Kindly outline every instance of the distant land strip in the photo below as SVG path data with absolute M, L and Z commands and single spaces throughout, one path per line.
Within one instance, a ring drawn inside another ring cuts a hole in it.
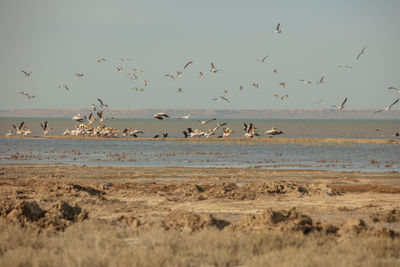
M 188 114 L 192 114 L 192 118 L 211 118 L 216 117 L 220 119 L 400 119 L 400 109 L 394 109 L 386 112 L 374 113 L 375 109 L 349 109 L 340 111 L 327 109 L 304 109 L 282 110 L 232 110 L 226 109 L 222 110 L 212 109 L 144 109 L 122 108 L 105 109 L 106 117 L 125 118 L 152 118 L 155 113 L 163 111 L 167 113 L 170 117 L 175 118 Z M 69 118 L 78 113 L 84 115 L 88 115 L 93 110 L 86 108 L 58 108 L 56 109 L 22 109 L 0 110 L 0 117 L 46 117 L 48 118 L 61 117 Z

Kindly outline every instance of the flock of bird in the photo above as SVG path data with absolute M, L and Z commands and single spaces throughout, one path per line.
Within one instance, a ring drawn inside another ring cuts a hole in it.
M 120 130 L 101 125 L 106 120 L 104 108 L 109 107 L 102 100 L 98 98 L 99 106 L 92 104 L 92 112 L 87 116 L 82 116 L 79 113 L 73 116 L 72 120 L 81 123 L 72 130 L 66 129 L 63 135 L 80 136 L 86 135 L 89 136 L 99 136 L 106 137 L 131 136 L 136 137 L 144 132 L 137 129 L 132 130 L 128 129 Z M 197 129 L 193 130 L 189 128 L 182 132 L 185 137 L 210 137 L 216 134 L 217 130 L 227 123 L 219 123 L 214 127 L 205 131 Z M 245 122 L 244 127 L 244 137 L 249 138 L 260 135 L 256 132 L 256 128 L 251 122 L 248 126 Z M 31 135 L 31 130 L 25 128 L 24 121 L 19 127 L 13 126 L 17 135 Z M 145 71 L 133 67 L 134 72 L 127 74 L 130 80 L 135 80 L 139 79 L 139 75 Z M 223 95 L 217 96 L 211 99 L 214 101 L 220 100 L 228 103 L 232 103 L 227 97 L 228 91 L 224 90 Z M 233 132 L 230 128 L 224 127 L 221 133 L 218 137 L 228 138 Z M 174 80 L 183 76 L 182 71 L 176 71 L 176 76 L 170 73 L 164 74 L 164 77 Z M 284 133 L 276 128 L 272 128 L 264 132 L 268 136 L 272 136 Z M 159 120 L 163 120 L 170 117 L 164 112 L 159 112 L 154 114 L 153 118 Z M 143 87 L 148 86 L 148 81 L 142 78 L 143 86 L 135 86 L 131 89 L 141 92 L 145 91 Z M 340 105 L 331 105 L 331 107 L 339 111 L 344 109 L 348 99 L 347 96 Z M 47 121 L 40 125 L 44 135 L 47 135 L 51 129 Z M 222 70 L 217 68 L 213 62 L 211 62 L 209 71 L 215 75 Z M 375 113 L 387 111 L 400 101 L 397 99 L 384 109 L 375 111 Z M 279 94 L 275 93 L 273 96 L 282 100 L 289 97 L 288 93 Z M 367 47 L 363 47 L 356 57 L 356 62 L 365 53 Z M 277 23 L 274 33 L 282 34 L 281 24 Z M 183 66 L 183 70 L 187 69 L 194 63 L 192 60 L 187 62 Z M 18 93 L 32 99 L 36 97 L 24 91 Z M 255 61 L 265 63 L 269 56 L 269 54 Z M 69 86 L 65 84 L 60 84 L 57 88 L 62 88 L 68 91 L 70 90 Z M 322 76 L 316 83 L 321 85 L 324 84 L 325 76 Z M 313 83 L 309 80 L 300 79 L 298 80 L 306 85 Z M 97 63 L 103 63 L 107 61 L 104 57 L 97 58 Z M 75 73 L 74 76 L 78 78 L 83 78 L 85 73 Z M 96 114 L 99 124 L 96 128 L 91 126 L 96 120 Z M 131 58 L 119 58 L 120 62 L 131 61 Z M 338 68 L 345 68 L 352 69 L 352 67 L 347 65 L 338 65 Z M 23 70 L 22 73 L 29 78 L 32 73 Z M 177 119 L 188 119 L 193 115 L 188 114 Z M 284 90 L 287 84 L 283 81 L 278 82 Z M 201 126 L 215 120 L 216 118 L 210 120 L 202 121 Z M 258 89 L 260 85 L 255 82 L 249 85 Z M 116 68 L 116 72 L 123 72 L 124 68 L 120 66 Z M 393 87 L 389 87 L 390 90 L 395 90 L 400 94 L 400 89 Z M 200 71 L 198 79 L 204 79 L 204 74 Z M 183 93 L 183 88 L 178 88 L 176 93 Z M 7 136 L 13 135 L 12 129 L 8 131 Z M 278 69 L 273 69 L 272 74 L 278 73 Z M 164 133 L 162 137 L 167 137 L 169 133 Z M 239 90 L 243 91 L 243 85 L 240 85 Z M 316 104 L 322 101 L 317 101 Z M 153 137 L 160 137 L 158 135 Z

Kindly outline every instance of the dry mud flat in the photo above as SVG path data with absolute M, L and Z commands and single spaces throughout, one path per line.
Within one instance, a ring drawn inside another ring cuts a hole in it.
M 95 265 L 194 266 L 294 266 L 332 266 L 349 265 L 353 266 L 400 265 L 400 175 L 396 173 L 371 173 L 349 172 L 264 170 L 260 169 L 155 167 L 97 167 L 77 166 L 7 165 L 0 167 L 0 266 L 30 265 L 35 266 L 74 265 L 91 266 Z

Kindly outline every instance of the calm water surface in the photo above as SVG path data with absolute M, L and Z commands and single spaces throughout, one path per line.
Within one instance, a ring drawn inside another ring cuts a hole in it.
M 197 141 L 153 141 L 112 139 L 94 140 L 52 139 L 32 138 L 24 139 L 0 138 L 0 159 L 3 163 L 10 162 L 37 162 L 75 164 L 83 165 L 144 166 L 176 166 L 199 167 L 257 167 L 271 169 L 309 169 L 377 172 L 400 171 L 400 144 L 357 144 L 353 143 L 343 145 L 331 143 L 321 143 L 317 144 L 305 143 L 269 144 L 260 142 L 242 141 L 223 142 L 213 141 L 205 142 Z

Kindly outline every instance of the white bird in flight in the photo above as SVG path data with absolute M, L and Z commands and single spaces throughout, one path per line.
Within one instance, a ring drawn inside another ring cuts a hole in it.
M 332 105 L 330 106 L 333 107 L 337 108 L 337 110 L 342 110 L 344 107 L 344 105 L 347 101 L 347 97 L 346 97 L 340 106 Z
M 394 105 L 399 102 L 400 99 L 395 100 L 394 102 L 384 109 L 382 110 L 378 110 L 374 112 L 377 113 L 385 111 L 389 111 L 393 105 Z
M 166 74 L 163 76 L 171 78 L 173 80 L 175 80 L 175 77 L 171 74 Z
M 154 114 L 153 118 L 160 120 L 163 120 L 165 118 L 169 118 L 169 116 L 164 112 L 157 112 L 159 113 Z
M 229 103 L 231 103 L 228 98 L 227 98 L 223 96 L 219 96 L 220 99 L 225 101 Z
M 400 89 L 398 88 L 393 87 L 389 87 L 388 89 L 392 90 L 396 90 L 399 94 L 400 93 Z
M 264 63 L 266 59 L 267 59 L 269 55 L 264 56 L 262 59 L 258 59 L 255 61 L 262 62 Z
M 216 69 L 215 65 L 212 63 L 211 62 L 211 67 L 210 72 L 217 73 L 218 71 L 222 71 L 220 69 Z
M 216 118 L 211 118 L 213 119 L 205 120 L 201 121 L 201 125 L 204 125 L 212 121 L 216 120 Z
M 189 115 L 185 115 L 177 119 L 188 119 L 193 115 L 191 114 L 187 114 Z

